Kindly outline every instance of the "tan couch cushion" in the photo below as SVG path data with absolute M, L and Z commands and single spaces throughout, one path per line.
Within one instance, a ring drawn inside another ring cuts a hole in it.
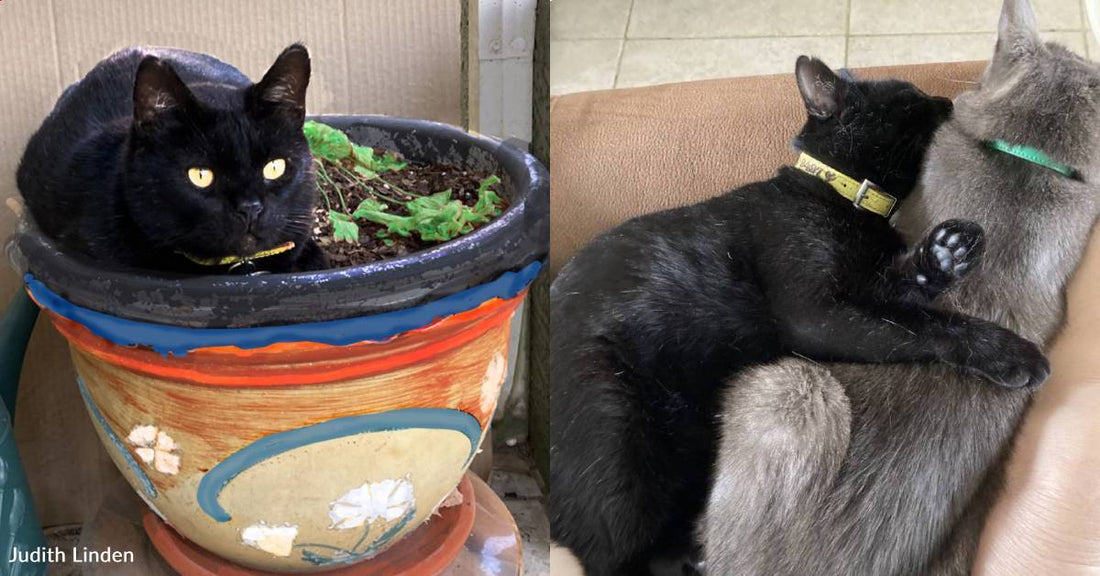
M 789 143 L 805 120 L 805 112 L 794 81 L 792 59 L 792 74 L 716 80 L 566 95 L 551 102 L 552 191 L 551 274 L 577 250 L 597 234 L 633 216 L 699 201 L 744 184 L 770 177 L 779 166 L 796 158 Z M 897 77 L 909 80 L 931 94 L 953 97 L 980 75 L 984 62 L 872 68 L 854 71 L 858 77 Z

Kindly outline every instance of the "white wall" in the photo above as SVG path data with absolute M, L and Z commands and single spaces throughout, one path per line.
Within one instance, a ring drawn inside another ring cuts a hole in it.
M 517 139 L 529 144 L 532 138 L 532 116 L 533 56 L 536 0 L 479 0 L 479 11 L 480 119 L 480 132 L 506 139 Z

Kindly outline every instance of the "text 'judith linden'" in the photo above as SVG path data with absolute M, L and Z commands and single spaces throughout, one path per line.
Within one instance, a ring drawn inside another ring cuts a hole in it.
M 115 550 L 109 547 L 102 550 L 91 550 L 85 547 L 78 548 L 74 546 L 69 553 L 58 547 L 40 547 L 30 550 L 22 550 L 14 546 L 8 563 L 37 563 L 46 562 L 53 563 L 60 562 L 85 563 L 134 563 L 134 553 L 130 551 Z

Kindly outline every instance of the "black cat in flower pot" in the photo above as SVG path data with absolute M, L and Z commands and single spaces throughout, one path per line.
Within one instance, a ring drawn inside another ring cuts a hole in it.
M 424 523 L 446 501 L 464 503 L 444 511 L 441 541 L 465 541 L 473 508 L 464 474 L 482 440 L 509 367 L 509 340 L 514 318 L 549 249 L 548 175 L 532 156 L 495 140 L 434 122 L 370 116 L 305 117 L 311 59 L 303 46 L 288 47 L 258 83 L 211 56 L 171 49 L 130 48 L 111 55 L 65 92 L 28 145 L 17 176 L 26 216 L 8 248 L 32 298 L 69 342 L 80 391 L 100 438 L 118 467 L 149 507 L 145 528 L 170 563 L 221 562 L 270 571 L 329 570 L 343 565 L 381 561 L 380 554 Z

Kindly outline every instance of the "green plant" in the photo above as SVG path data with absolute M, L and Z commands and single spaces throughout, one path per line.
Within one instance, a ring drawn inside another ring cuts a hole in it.
M 454 198 L 451 189 L 424 196 L 404 190 L 382 177 L 389 172 L 398 172 L 408 165 L 392 152 L 379 155 L 372 148 L 354 144 L 343 131 L 313 121 L 305 123 L 304 132 L 316 165 L 317 185 L 328 208 L 328 218 L 333 228 L 333 240 L 358 243 L 360 234 L 358 221 L 368 221 L 382 226 L 375 235 L 387 245 L 392 245 L 394 236 L 407 237 L 414 235 L 425 241 L 446 241 L 467 233 L 501 213 L 505 203 L 491 188 L 501 182 L 497 176 L 489 176 L 480 182 L 477 202 L 471 207 Z M 350 211 L 345 196 L 333 177 L 335 172 L 365 193 L 367 197 Z

